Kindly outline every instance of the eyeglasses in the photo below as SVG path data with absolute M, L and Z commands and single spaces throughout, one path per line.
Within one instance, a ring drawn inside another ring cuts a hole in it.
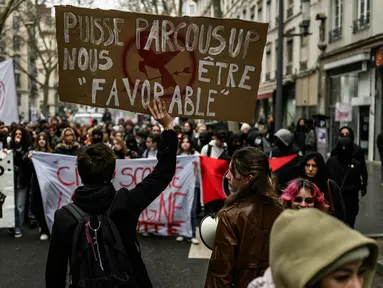
M 303 201 L 307 204 L 311 204 L 314 203 L 314 199 L 309 197 L 310 198 L 305 198 L 298 196 L 296 197 L 292 200 L 296 203 L 302 203 Z

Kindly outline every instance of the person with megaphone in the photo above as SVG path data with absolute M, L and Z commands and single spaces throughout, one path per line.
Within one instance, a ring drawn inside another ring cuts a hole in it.
M 210 261 L 205 284 L 205 288 L 240 287 L 246 287 L 255 278 L 263 274 L 269 264 L 268 252 L 269 246 L 269 236 L 272 225 L 283 209 L 279 201 L 266 154 L 254 147 L 247 147 L 236 151 L 232 157 L 226 177 L 229 183 L 230 195 L 226 200 L 224 206 L 217 214 L 218 223 L 212 248 L 213 252 Z M 201 223 L 201 239 L 208 238 L 204 233 L 212 233 L 216 230 L 206 231 Z

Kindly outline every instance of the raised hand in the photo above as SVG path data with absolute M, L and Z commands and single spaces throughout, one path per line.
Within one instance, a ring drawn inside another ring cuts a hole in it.
M 152 103 L 147 106 L 147 108 L 154 119 L 161 124 L 164 128 L 165 129 L 170 130 L 168 129 L 173 129 L 173 121 L 172 117 L 168 114 L 166 105 L 164 101 L 162 101 L 158 98 L 154 100 L 153 99 Z

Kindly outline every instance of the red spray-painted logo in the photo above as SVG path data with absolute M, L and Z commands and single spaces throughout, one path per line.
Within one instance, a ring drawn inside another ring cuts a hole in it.
M 192 86 L 196 78 L 196 59 L 194 54 L 185 50 L 186 51 L 162 52 L 156 52 L 154 49 L 154 43 L 149 51 L 144 49 L 149 36 L 149 32 L 142 32 L 140 39 L 140 49 L 137 49 L 135 38 L 125 44 L 122 56 L 122 68 L 124 76 L 128 78 L 132 88 L 134 86 L 136 79 L 141 79 L 141 84 L 138 90 L 141 91 L 143 81 L 149 80 L 153 88 L 154 82 L 161 84 L 164 89 L 164 98 L 173 96 L 174 88 L 178 85 L 182 94 L 185 90 L 187 86 Z M 178 35 L 178 43 L 185 45 L 185 39 Z

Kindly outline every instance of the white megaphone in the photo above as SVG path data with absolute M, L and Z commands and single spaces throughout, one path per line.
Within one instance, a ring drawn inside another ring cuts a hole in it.
M 219 218 L 215 215 L 207 215 L 202 220 L 201 219 L 199 233 L 200 231 L 200 237 L 205 246 L 211 250 L 213 250 L 214 246 L 215 237 Z

